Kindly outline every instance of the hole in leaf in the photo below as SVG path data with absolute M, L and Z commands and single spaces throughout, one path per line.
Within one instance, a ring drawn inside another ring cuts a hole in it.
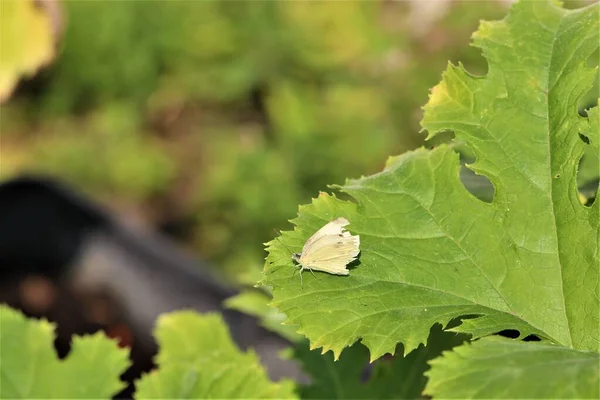
M 477 174 L 463 164 L 461 164 L 460 175 L 461 181 L 465 187 L 472 195 L 485 202 L 490 203 L 493 201 L 495 190 L 491 181 L 485 176 Z
M 594 153 L 591 145 L 586 145 L 584 153 L 578 163 L 577 174 L 578 198 L 581 204 L 587 207 L 591 206 L 594 203 L 598 188 L 600 177 L 600 169 L 598 164 L 597 157 Z M 580 133 L 580 137 L 584 143 L 589 142 L 589 138 L 585 135 Z
M 578 99 L 577 108 L 581 116 L 587 116 L 586 110 L 593 107 L 597 105 L 598 99 L 598 93 L 600 93 L 600 75 L 595 73 L 595 78 L 592 86 L 589 91 Z M 599 50 L 594 51 L 586 61 L 586 66 L 589 68 L 597 68 L 599 65 L 598 61 L 600 56 Z
M 425 146 L 430 149 L 432 149 L 436 147 L 438 147 L 443 144 L 447 144 L 453 142 L 455 138 L 454 132 L 452 131 L 444 131 L 440 132 L 435 136 L 429 140 L 425 141 Z
M 598 155 L 593 153 L 592 144 L 588 132 L 580 132 L 579 137 L 586 145 L 583 155 L 578 164 L 577 175 L 578 197 L 580 202 L 585 206 L 591 206 L 594 202 L 597 194 L 600 175 L 600 169 L 598 163 Z M 587 117 L 590 109 L 598 106 L 598 94 L 600 91 L 600 74 L 596 73 L 593 84 L 589 91 L 578 99 L 578 109 L 580 116 Z M 599 49 L 590 55 L 586 61 L 587 68 L 598 68 L 599 64 L 598 62 L 600 55 Z
M 508 329 L 506 330 L 505 330 L 498 332 L 498 335 L 509 338 L 514 339 L 518 338 L 520 336 L 520 332 L 518 330 Z
M 524 341 L 529 342 L 538 342 L 542 340 L 536 335 L 531 334 L 529 335 L 523 339 Z

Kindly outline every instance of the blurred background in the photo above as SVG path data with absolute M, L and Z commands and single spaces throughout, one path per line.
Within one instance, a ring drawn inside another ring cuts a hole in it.
M 509 5 L 504 1 L 383 1 L 343 2 L 131 1 L 91 2 L 83 1 L 43 2 L 32 11 L 28 0 L 2 3 L 3 15 L 13 11 L 23 24 L 16 38 L 3 37 L 3 41 L 23 39 L 39 55 L 42 45 L 56 41 L 55 51 L 49 63 L 33 77 L 21 81 L 12 97 L 2 105 L 2 180 L 31 171 L 60 178 L 117 212 L 127 214 L 176 238 L 178 242 L 213 262 L 219 273 L 236 282 L 254 283 L 259 276 L 265 256 L 262 243 L 274 237 L 273 229 L 287 229 L 299 206 L 332 184 L 380 170 L 387 157 L 422 145 L 425 135 L 419 133 L 420 107 L 426 103 L 429 89 L 438 82 L 448 60 L 465 63 L 473 74 L 485 74 L 486 66 L 478 51 L 467 44 L 480 19 L 502 19 Z M 46 13 L 47 22 L 28 29 L 27 12 Z
M 299 204 L 307 203 L 328 185 L 381 170 L 387 157 L 424 145 L 425 134 L 419 133 L 420 107 L 426 103 L 430 87 L 438 83 L 448 61 L 461 62 L 475 75 L 485 75 L 487 66 L 478 50 L 467 45 L 480 20 L 502 19 L 511 1 L 279 1 L 67 1 L 1 0 L 0 80 L 1 114 L 1 179 L 10 190 L 0 193 L 0 206 L 15 216 L 14 204 L 25 204 L 22 195 L 14 197 L 10 183 L 29 175 L 25 198 L 42 199 L 46 195 L 97 218 L 90 226 L 104 226 L 102 243 L 119 235 L 138 256 L 161 248 L 153 263 L 168 269 L 170 263 L 192 265 L 194 261 L 172 261 L 181 252 L 198 259 L 197 269 L 209 271 L 212 284 L 226 287 L 215 296 L 219 301 L 244 286 L 252 286 L 260 277 L 265 255 L 263 243 L 274 238 L 273 229 L 287 230 Z M 65 326 L 65 334 L 103 329 L 130 347 L 135 340 L 126 317 L 117 318 L 119 303 L 97 295 L 91 305 L 79 300 L 61 300 L 65 295 L 56 278 L 62 274 L 61 264 L 83 259 L 78 238 L 75 255 L 29 265 L 17 257 L 4 258 L 1 299 L 33 315 L 45 315 Z M 29 224 L 23 235 L 33 237 L 43 224 L 59 225 L 71 216 L 51 221 L 23 209 Z M 130 262 L 108 258 L 112 279 L 121 279 L 119 269 Z M 155 243 L 148 246 L 143 233 L 123 236 L 125 232 L 153 232 Z M 12 219 L 3 238 L 12 237 L 20 219 Z M 36 189 L 38 176 L 61 184 L 46 182 Z M 584 1 L 570 1 L 567 6 L 580 6 Z M 136 314 L 135 305 L 129 305 L 127 312 Z M 57 215 L 54 205 L 45 215 Z M 125 285 L 115 290 L 135 290 Z M 52 229 L 46 237 L 58 237 Z M 136 286 L 136 277 L 126 284 Z

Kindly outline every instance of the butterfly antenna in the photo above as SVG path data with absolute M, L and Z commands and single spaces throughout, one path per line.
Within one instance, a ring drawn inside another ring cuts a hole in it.
M 283 241 L 277 236 L 274 238 L 279 241 L 290 253 L 292 256 L 294 253 L 290 247 L 283 243 Z M 281 235 L 281 232 L 274 229 L 274 232 L 279 235 Z

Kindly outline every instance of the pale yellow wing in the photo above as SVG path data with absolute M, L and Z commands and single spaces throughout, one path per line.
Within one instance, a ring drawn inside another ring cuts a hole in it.
M 305 267 L 317 271 L 323 271 L 333 274 L 344 275 L 348 275 L 349 271 L 346 268 L 347 264 L 355 260 L 360 251 L 360 239 L 358 235 L 353 236 L 347 231 L 342 228 L 350 223 L 345 218 L 339 218 L 326 225 L 314 234 L 307 242 L 304 247 L 299 261 Z
M 311 247 L 315 245 L 317 241 L 321 240 L 326 237 L 332 235 L 338 235 L 343 233 L 343 227 L 349 225 L 349 221 L 342 217 L 341 217 L 329 222 L 311 236 L 306 242 L 302 250 L 302 254 L 308 251 Z

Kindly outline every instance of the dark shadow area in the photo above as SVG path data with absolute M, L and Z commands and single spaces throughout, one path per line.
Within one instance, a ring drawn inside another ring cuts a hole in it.
M 500 336 L 506 337 L 507 338 L 516 339 L 520 337 L 520 333 L 518 330 L 506 329 L 508 330 L 504 330 L 497 333 Z
M 531 334 L 531 335 L 526 336 L 523 340 L 523 341 L 528 342 L 538 342 L 542 340 L 536 335 Z
M 348 270 L 352 270 L 359 267 L 361 264 L 360 257 L 361 259 L 362 252 L 360 252 L 357 257 L 356 259 L 355 259 L 346 266 L 346 267 Z

